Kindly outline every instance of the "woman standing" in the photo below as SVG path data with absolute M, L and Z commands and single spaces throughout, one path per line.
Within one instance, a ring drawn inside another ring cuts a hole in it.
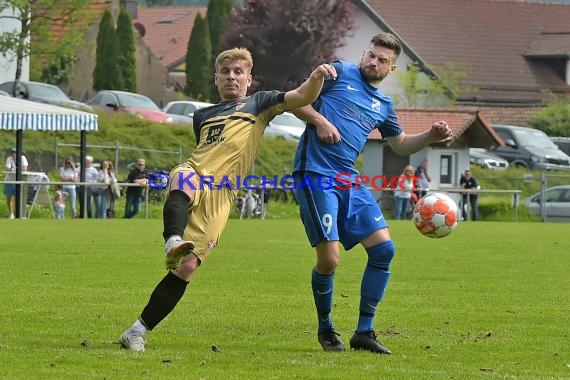
M 96 217 L 99 218 L 106 219 L 108 214 L 108 210 L 112 210 L 114 215 L 115 197 L 111 189 L 111 185 L 117 182 L 116 176 L 112 162 L 108 160 L 104 160 L 101 164 L 101 168 L 99 172 L 99 182 L 106 185 L 101 191 L 97 198 L 96 213 Z
M 59 173 L 60 181 L 67 183 L 63 185 L 63 190 L 69 194 L 68 200 L 69 199 L 71 211 L 71 217 L 73 218 L 77 217 L 76 206 L 76 187 L 75 183 L 78 182 L 79 177 L 78 172 L 72 155 L 66 157 L 64 161 L 64 165 L 59 169 Z

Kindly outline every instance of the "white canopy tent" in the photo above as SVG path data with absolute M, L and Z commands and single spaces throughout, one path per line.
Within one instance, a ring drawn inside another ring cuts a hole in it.
M 80 162 L 84 162 L 86 151 L 86 133 L 90 131 L 98 131 L 98 125 L 97 115 L 91 113 L 15 98 L 0 95 L 0 130 L 16 131 L 17 164 L 16 181 L 21 181 L 22 176 L 21 171 L 21 166 L 19 163 L 22 152 L 23 130 L 43 131 L 80 131 Z M 16 196 L 16 217 L 21 217 L 20 196 L 20 187 L 18 184 Z M 84 183 L 85 179 L 84 165 L 81 165 L 80 181 Z

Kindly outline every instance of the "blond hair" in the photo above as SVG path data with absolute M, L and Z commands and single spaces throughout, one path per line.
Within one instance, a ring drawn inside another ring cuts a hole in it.
M 228 50 L 222 51 L 217 57 L 215 61 L 215 66 L 216 72 L 220 68 L 225 60 L 235 61 L 238 60 L 242 60 L 247 62 L 247 67 L 250 72 L 253 66 L 253 61 L 251 53 L 248 49 L 244 48 L 234 48 Z
M 415 171 L 414 167 L 411 165 L 407 165 L 404 169 L 402 174 L 403 174 L 407 173 L 405 172 L 409 170 L 413 172 Z

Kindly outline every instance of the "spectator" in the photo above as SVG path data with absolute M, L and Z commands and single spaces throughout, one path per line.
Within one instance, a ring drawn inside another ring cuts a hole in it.
M 134 183 L 139 185 L 137 186 L 128 186 L 126 193 L 126 201 L 124 218 L 131 218 L 139 213 L 142 197 L 143 187 L 147 185 L 148 181 L 148 172 L 146 169 L 146 163 L 144 159 L 139 159 L 136 166 L 129 172 L 127 180 L 128 183 Z
M 412 191 L 414 188 L 414 169 L 412 165 L 409 165 L 405 167 L 400 179 L 396 185 L 396 187 L 394 190 L 395 204 L 395 208 L 394 219 L 398 220 L 401 219 L 407 219 L 407 213 L 410 202 L 412 195 Z
M 69 193 L 65 191 L 61 184 L 55 184 L 55 193 L 53 203 L 55 214 L 55 218 L 59 220 L 64 219 L 65 203 L 69 196 Z
M 59 177 L 61 182 L 66 182 L 66 184 L 62 185 L 63 191 L 68 193 L 68 198 L 70 203 L 71 213 L 71 217 L 73 218 L 77 217 L 76 200 L 77 196 L 76 187 L 75 183 L 79 180 L 78 170 L 74 162 L 73 156 L 70 155 L 65 158 L 63 166 L 59 168 Z
M 93 202 L 97 202 L 97 198 L 102 187 L 92 186 L 81 186 L 79 191 L 80 205 L 80 213 L 81 217 L 85 217 L 85 211 L 83 208 L 83 189 L 86 189 L 86 193 L 85 208 L 87 212 L 86 214 L 88 218 L 93 218 L 92 207 Z M 93 165 L 93 157 L 88 154 L 85 158 L 85 183 L 97 183 L 99 180 L 99 174 L 97 170 Z
M 104 160 L 101 164 L 101 168 L 99 172 L 99 182 L 104 184 L 98 192 L 99 194 L 96 198 L 97 205 L 96 210 L 96 218 L 107 219 L 108 211 L 111 210 L 111 204 L 114 211 L 115 200 L 114 195 L 111 190 L 111 185 L 117 182 L 117 181 L 112 162 L 108 160 Z
M 478 190 L 480 189 L 475 178 L 470 170 L 465 170 L 464 175 L 461 176 L 460 183 L 460 187 L 464 189 L 462 197 L 462 216 L 463 220 L 468 220 L 469 210 L 469 202 L 471 206 L 471 212 L 472 220 L 474 221 L 478 220 Z
M 268 205 L 271 193 L 271 189 L 270 189 L 266 187 L 261 190 L 261 199 L 262 203 L 261 208 L 261 219 L 265 219 L 267 215 L 267 213 Z
M 431 182 L 431 178 L 428 173 L 428 160 L 424 159 L 421 164 L 416 170 L 415 174 L 416 178 L 416 185 L 417 189 L 415 192 L 418 198 L 418 199 L 426 195 L 429 189 L 429 182 Z
M 7 210 L 9 215 L 8 218 L 13 220 L 15 217 L 15 206 L 16 188 L 16 184 L 10 183 L 12 184 L 4 184 L 4 194 L 6 197 Z M 5 181 L 16 181 L 16 170 L 17 166 L 16 162 L 17 154 L 17 150 L 14 146 L 11 150 L 9 155 L 6 160 L 5 169 L 6 167 L 6 172 Z M 20 163 L 21 171 L 28 171 L 28 162 L 25 156 L 22 154 L 20 159 Z

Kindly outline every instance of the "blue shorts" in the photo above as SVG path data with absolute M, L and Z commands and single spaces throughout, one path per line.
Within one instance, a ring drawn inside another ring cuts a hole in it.
M 306 172 L 302 174 L 295 174 L 295 195 L 300 207 L 301 218 L 310 242 L 313 247 L 322 241 L 340 241 L 346 250 L 350 250 L 361 241 L 376 231 L 389 227 L 376 201 L 366 187 L 354 185 L 347 189 L 341 189 L 347 187 L 346 183 L 338 182 L 333 178 L 326 177 L 313 173 Z
M 9 197 L 17 195 L 16 194 L 16 184 L 4 184 L 4 189 L 3 191 L 5 196 Z

